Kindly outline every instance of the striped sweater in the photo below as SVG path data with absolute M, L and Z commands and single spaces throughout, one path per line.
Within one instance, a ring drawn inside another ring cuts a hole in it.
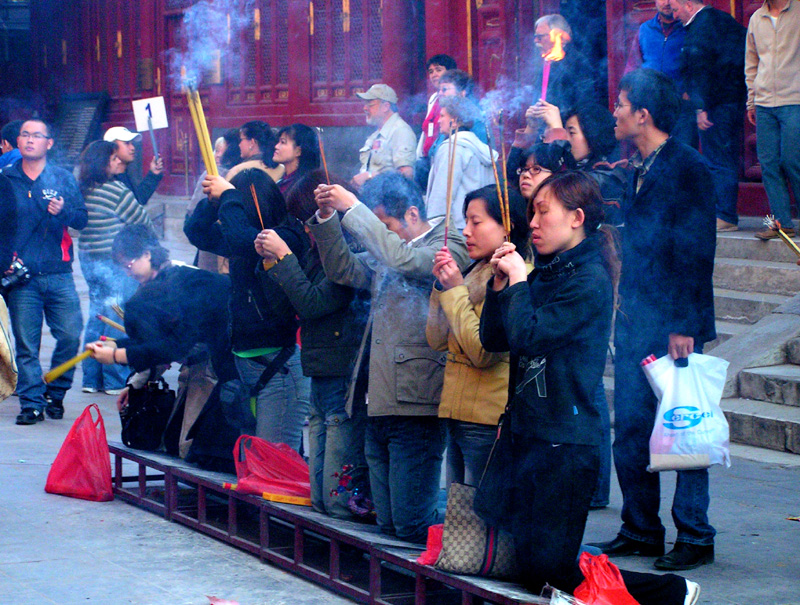
M 108 256 L 111 252 L 112 243 L 115 237 L 125 225 L 142 224 L 152 228 L 152 223 L 144 207 L 138 203 L 132 191 L 121 182 L 117 181 L 110 181 L 94 189 L 85 194 L 85 201 L 89 216 L 87 226 L 81 231 L 79 239 L 79 250 L 84 253 Z

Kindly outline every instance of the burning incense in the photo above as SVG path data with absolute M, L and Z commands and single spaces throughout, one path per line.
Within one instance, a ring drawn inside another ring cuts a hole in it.
M 122 332 L 122 333 L 126 333 L 125 328 L 120 324 L 100 314 L 96 314 L 96 318 L 102 322 Z
M 49 384 L 58 378 L 84 360 L 92 356 L 92 350 L 87 350 L 83 352 L 52 369 L 44 375 L 43 379 L 45 383 Z
M 800 249 L 794 242 L 782 229 L 780 221 L 776 220 L 773 215 L 767 215 L 764 220 L 764 225 L 770 229 L 776 230 L 779 236 L 790 249 L 800 258 Z
M 190 85 L 186 85 L 187 104 L 191 115 L 198 141 L 202 158 L 208 175 L 213 176 L 218 175 L 218 169 L 214 158 L 213 149 L 200 97 L 198 91 Z
M 124 312 L 118 304 L 114 303 L 112 304 L 111 305 L 111 309 L 117 314 L 120 319 L 124 320 Z
M 507 233 L 510 233 L 510 212 L 508 187 L 507 168 L 507 160 L 505 146 L 503 126 L 503 110 L 499 110 L 498 122 L 501 153 L 501 161 L 502 171 L 506 176 L 504 183 L 504 194 L 501 198 L 501 207 L 504 217 L 507 221 Z
M 487 140 L 490 151 L 490 156 L 496 188 L 498 199 L 500 203 L 503 225 L 507 238 L 510 233 L 510 227 L 508 219 L 502 199 L 501 185 L 498 173 L 492 136 L 492 127 L 490 121 L 487 125 Z M 507 180 L 507 174 L 503 176 Z
M 542 80 L 541 99 L 546 101 L 551 66 L 552 62 L 562 60 L 565 55 L 562 44 L 570 41 L 569 35 L 564 31 L 557 28 L 552 28 L 549 33 L 550 40 L 552 47 L 550 51 L 542 55 L 544 62 Z
M 330 186 L 330 180 L 329 175 L 324 148 L 323 139 L 322 137 L 323 129 L 317 126 L 318 135 L 318 139 L 321 159 L 322 161 L 326 179 L 326 183 Z
M 255 185 L 251 183 L 250 188 L 251 194 L 255 205 L 259 220 L 262 230 L 265 229 L 259 203 L 258 197 L 256 192 Z
M 449 158 L 448 176 L 446 192 L 446 210 L 445 221 L 444 246 L 448 245 L 447 244 L 451 213 L 451 203 L 453 174 L 454 170 L 457 138 L 458 126 L 456 123 L 454 130 L 451 126 L 451 132 L 448 143 L 450 153 Z

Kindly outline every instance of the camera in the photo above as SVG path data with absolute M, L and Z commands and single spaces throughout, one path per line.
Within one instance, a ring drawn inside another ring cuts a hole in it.
M 23 263 L 20 259 L 15 259 L 10 266 L 10 272 L 0 278 L 0 292 L 4 295 L 11 291 L 13 288 L 27 284 L 31 279 L 31 274 L 29 269 Z

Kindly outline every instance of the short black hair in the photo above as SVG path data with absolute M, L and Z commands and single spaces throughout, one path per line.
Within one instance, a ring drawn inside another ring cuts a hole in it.
M 262 155 L 262 161 L 269 167 L 277 167 L 276 163 L 272 161 L 272 152 L 277 141 L 275 136 L 269 124 L 264 121 L 256 120 L 245 123 L 238 131 L 246 138 L 254 140 L 258 143 L 260 151 Z
M 606 107 L 594 102 L 583 102 L 566 111 L 563 119 L 564 123 L 573 116 L 577 117 L 581 129 L 589 147 L 590 155 L 590 162 L 593 164 L 614 152 L 618 145 L 615 135 L 615 120 L 612 114 Z
M 301 148 L 298 170 L 303 174 L 320 167 L 320 150 L 318 137 L 316 132 L 310 127 L 301 123 L 296 123 L 280 129 L 277 134 L 278 140 L 284 133 L 293 141 L 296 146 Z
M 426 64 L 426 70 L 432 65 L 439 65 L 446 68 L 448 70 L 457 69 L 457 64 L 454 58 L 446 54 L 436 54 L 429 58 Z
M 161 246 L 155 233 L 147 226 L 140 224 L 124 226 L 115 237 L 112 244 L 112 257 L 118 264 L 141 257 L 146 252 L 150 252 L 152 267 L 157 268 L 169 260 L 169 251 Z
M 529 221 L 526 216 L 526 201 L 516 189 L 508 189 L 510 215 L 512 226 L 509 238 L 523 256 L 526 256 L 525 251 L 530 243 L 530 230 Z M 465 217 L 470 203 L 477 199 L 484 200 L 487 213 L 501 226 L 503 222 L 499 198 L 497 192 L 497 184 L 491 184 L 468 193 L 465 197 L 463 208 L 463 213 Z
M 418 208 L 421 220 L 427 220 L 426 211 L 422 193 L 417 184 L 397 171 L 388 171 L 380 174 L 366 182 L 361 191 L 361 201 L 374 211 L 377 207 L 382 206 L 388 216 L 403 220 L 406 212 L 410 207 L 414 206 Z
M 530 156 L 534 156 L 537 165 L 554 173 L 566 170 L 571 170 L 575 169 L 576 165 L 574 158 L 571 153 L 571 147 L 568 141 L 563 141 L 560 140 L 549 143 L 537 143 L 523 151 L 520 157 L 520 163 L 518 168 L 524 168 Z
M 620 92 L 624 91 L 631 104 L 631 111 L 647 109 L 653 120 L 654 126 L 662 132 L 669 134 L 677 123 L 680 107 L 680 99 L 676 85 L 671 78 L 656 70 L 647 68 L 642 68 L 630 72 L 624 75 L 619 84 Z
M 22 126 L 25 122 L 36 122 L 41 124 L 45 127 L 46 135 L 50 138 L 54 138 L 53 130 L 52 126 L 46 121 L 40 118 L 36 117 L 32 117 L 21 121 L 20 130 Z
M 15 120 L 4 125 L 0 131 L 0 140 L 5 140 L 14 148 L 18 148 L 17 142 L 23 122 L 22 120 Z

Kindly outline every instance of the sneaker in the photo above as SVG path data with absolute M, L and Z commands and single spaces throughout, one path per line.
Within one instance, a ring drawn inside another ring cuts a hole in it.
M 33 408 L 24 408 L 16 418 L 16 425 L 32 425 L 45 419 L 44 413 L 40 410 Z
M 45 399 L 47 403 L 45 410 L 48 417 L 52 419 L 62 419 L 64 414 L 63 399 L 54 398 L 52 395 L 46 394 Z
M 695 605 L 698 601 L 700 593 L 700 586 L 696 583 L 686 579 L 687 590 L 684 605 Z
M 731 232 L 738 231 L 738 227 L 736 224 L 730 223 L 719 218 L 716 218 L 716 232 Z
M 99 389 L 92 387 L 83 387 L 82 390 L 83 393 L 96 393 L 100 390 Z
M 104 392 L 108 395 L 117 396 L 121 393 L 123 389 L 105 389 Z
M 777 229 L 767 229 L 761 232 L 757 232 L 753 235 L 758 239 L 766 241 L 780 237 L 779 236 Z M 793 228 L 786 228 L 782 229 L 787 236 L 791 237 L 795 237 L 796 233 Z

